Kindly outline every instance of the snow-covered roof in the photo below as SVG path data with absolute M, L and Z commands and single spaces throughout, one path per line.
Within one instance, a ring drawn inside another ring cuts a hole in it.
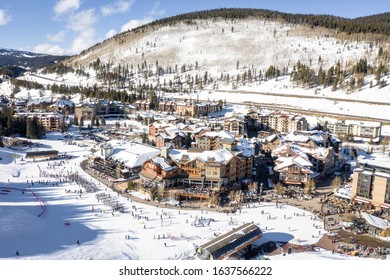
M 165 158 L 161 157 L 156 157 L 152 159 L 153 163 L 160 165 L 161 168 L 166 171 L 170 171 L 170 170 L 174 169 L 174 167 L 167 163 Z
M 72 107 L 74 106 L 74 102 L 70 100 L 61 99 L 59 100 L 52 105 L 57 106 L 61 108 L 62 108 L 67 106 Z
M 381 127 L 381 123 L 379 122 L 362 121 L 346 120 L 345 123 L 347 125 L 355 125 L 359 126 L 370 127 L 374 128 L 377 127 Z
M 264 139 L 264 142 L 271 142 L 278 138 L 279 136 L 277 134 L 273 134 L 268 136 Z
M 293 158 L 293 162 L 299 165 L 299 166 L 306 167 L 311 167 L 313 166 L 311 162 L 307 160 L 300 156 L 298 156 Z
M 151 159 L 160 154 L 160 149 L 147 145 L 133 142 L 129 143 L 122 143 L 115 141 L 108 142 L 113 146 L 113 154 L 109 157 L 120 162 L 123 162 L 126 167 L 131 169 L 137 167 L 142 166 L 147 160 Z M 100 156 L 99 151 L 93 155 Z
M 324 134 L 314 134 L 309 137 L 309 138 L 313 140 L 313 141 L 317 143 L 321 143 L 324 142 L 325 139 Z
M 387 168 L 390 169 L 390 162 L 389 160 L 385 160 L 380 158 L 362 159 L 359 156 L 358 161 L 359 163 L 366 164 L 371 166 Z
M 174 161 L 178 162 L 183 158 L 187 160 L 187 161 L 191 161 L 197 159 L 201 160 L 201 161 L 205 162 L 213 158 L 216 161 L 221 163 L 222 164 L 227 164 L 234 156 L 234 154 L 226 149 L 222 149 L 209 151 L 197 152 L 192 152 L 187 150 L 183 150 L 173 149 L 169 151 L 169 155 Z
M 242 137 L 243 138 L 240 138 L 238 143 L 237 145 L 237 149 L 242 152 L 242 155 L 246 157 L 250 157 L 250 156 L 254 155 L 254 149 L 251 144 L 247 139 Z
M 209 137 L 218 137 L 222 139 L 226 138 L 229 139 L 234 139 L 234 135 L 231 133 L 223 131 L 216 132 L 214 131 L 208 131 L 202 136 Z
M 318 159 L 325 159 L 329 154 L 332 150 L 332 148 L 318 147 L 313 149 L 311 148 L 304 147 L 293 145 L 292 144 L 292 149 L 295 151 L 300 151 L 296 153 L 300 153 L 302 152 L 308 155 L 310 155 Z
M 346 199 L 351 199 L 352 193 L 352 187 L 348 185 L 345 186 L 341 187 L 340 187 L 335 190 L 334 193 L 335 196 L 338 197 Z
M 385 177 L 386 178 L 390 178 L 390 174 L 389 173 L 381 172 L 377 172 L 377 171 L 373 174 L 375 174 L 375 176 Z
M 178 118 L 174 116 L 170 115 L 166 117 L 166 120 L 171 121 L 178 120 Z
M 272 156 L 283 156 L 285 155 L 289 157 L 297 155 L 308 160 L 308 156 L 306 152 L 303 149 L 303 147 L 296 145 L 286 144 L 277 148 L 272 151 Z
M 304 135 L 296 135 L 293 133 L 291 133 L 289 134 L 284 137 L 283 138 L 284 141 L 293 142 L 307 142 L 309 139 L 310 138 Z
M 42 103 L 49 103 L 47 104 L 54 103 L 56 100 L 56 98 L 46 96 L 44 97 L 32 99 L 27 103 L 28 106 L 33 105 L 38 105 Z
M 225 118 L 237 118 L 242 119 L 243 117 L 243 115 L 233 111 L 232 112 L 228 112 L 225 114 Z
M 374 216 L 365 212 L 361 212 L 362 216 L 367 222 L 369 224 L 374 227 L 382 229 L 385 229 L 390 228 L 390 223 L 386 220 L 379 217 Z
M 279 164 L 276 165 L 274 169 L 276 171 L 280 171 L 292 165 L 296 165 L 300 166 L 303 170 L 308 172 L 309 173 L 313 173 L 313 171 L 309 169 L 313 166 L 311 162 L 299 156 L 294 156 L 296 157 L 282 157 L 278 158 L 278 160 Z
M 226 149 L 219 149 L 221 150 L 206 151 L 202 152 L 199 156 L 198 158 L 204 162 L 205 162 L 212 158 L 216 161 L 221 163 L 222 164 L 226 164 L 232 159 L 234 155 L 229 151 Z

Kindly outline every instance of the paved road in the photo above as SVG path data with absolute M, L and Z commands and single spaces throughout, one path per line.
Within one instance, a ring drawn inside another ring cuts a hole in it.
M 253 91 L 241 90 L 214 90 L 217 92 L 235 93 L 244 94 L 252 94 L 268 96 L 273 96 L 292 97 L 307 99 L 311 99 L 330 100 L 338 102 L 351 102 L 367 104 L 372 105 L 386 105 L 390 106 L 389 102 L 374 101 L 366 100 L 360 100 L 344 98 L 332 97 L 328 96 L 308 95 L 290 93 L 286 94 L 286 93 L 264 92 Z

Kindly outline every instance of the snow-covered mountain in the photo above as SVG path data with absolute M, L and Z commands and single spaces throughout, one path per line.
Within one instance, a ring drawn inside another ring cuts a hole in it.
M 218 11 L 205 12 L 210 13 L 209 17 L 201 15 L 193 18 L 190 14 L 172 19 L 167 19 L 119 34 L 69 59 L 69 63 L 76 66 L 86 66 L 98 59 L 104 63 L 110 62 L 114 65 L 132 65 L 136 67 L 146 62 L 149 66 L 158 64 L 163 67 L 180 67 L 185 64 L 188 68 L 197 65 L 203 69 L 220 73 L 235 70 L 239 67 L 253 67 L 266 70 L 270 65 L 281 68 L 286 67 L 292 68 L 299 61 L 316 69 L 320 64 L 325 70 L 338 62 L 342 65 L 352 65 L 362 58 L 367 59 L 369 64 L 376 64 L 378 49 L 382 46 L 389 47 L 387 43 L 380 44 L 389 35 L 365 35 L 361 33 L 341 32 L 337 29 L 323 28 L 328 24 L 299 24 L 310 20 L 304 15 L 292 15 L 279 13 L 277 17 L 267 13 L 262 16 L 235 18 L 226 11 L 222 15 L 227 17 L 218 16 L 222 12 Z M 345 19 L 340 19 L 332 17 L 324 17 L 321 21 L 331 20 L 339 22 L 344 20 L 346 25 L 351 23 Z M 232 10 L 237 13 L 242 10 Z M 282 16 L 292 16 L 286 19 Z
M 63 59 L 67 58 L 67 56 L 56 56 L 45 54 L 36 53 L 25 51 L 14 50 L 12 49 L 0 48 L 0 67 L 5 66 L 19 66 L 25 68 L 32 68 L 34 69 L 41 68 L 54 63 Z
M 49 86 L 54 84 L 72 87 L 90 87 L 89 92 L 96 92 L 95 85 L 100 90 L 99 98 L 111 90 L 123 90 L 139 99 L 149 98 L 152 93 L 160 97 L 208 100 L 261 104 L 282 108 L 366 118 L 370 117 L 381 120 L 390 118 L 382 114 L 390 109 L 390 43 L 390 23 L 385 23 L 390 14 L 350 20 L 327 16 L 295 15 L 259 11 L 233 9 L 201 12 L 164 19 L 117 35 L 80 53 L 65 60 L 63 64 L 26 74 L 21 79 Z M 4 85 L 0 92 L 10 96 L 10 87 Z M 145 88 L 149 89 L 146 97 Z

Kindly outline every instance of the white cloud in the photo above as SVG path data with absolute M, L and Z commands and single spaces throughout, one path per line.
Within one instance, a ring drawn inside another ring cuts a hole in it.
M 108 5 L 104 6 L 101 8 L 101 12 L 103 16 L 109 16 L 116 13 L 122 13 L 127 11 L 133 5 L 135 1 L 133 0 L 126 1 L 122 0 L 119 0 L 112 5 Z
M 39 53 L 57 55 L 63 55 L 67 52 L 59 46 L 58 45 L 46 44 L 40 44 L 36 46 L 35 45 L 34 52 Z
M 49 34 L 46 36 L 49 41 L 52 42 L 63 42 L 65 38 L 65 32 L 63 31 L 58 32 L 60 33 L 54 34 Z
M 55 6 L 54 7 L 54 11 L 57 17 L 58 16 L 59 16 L 66 13 L 70 11 L 75 11 L 79 9 L 80 5 L 80 1 L 78 0 L 59 0 Z
M 8 24 L 12 19 L 10 15 L 7 14 L 5 10 L 0 9 L 0 26 Z
M 96 15 L 95 14 L 95 9 L 87 9 L 89 10 L 84 10 L 80 12 L 73 14 L 69 16 L 68 23 L 67 27 L 76 32 L 84 32 L 84 30 L 89 29 L 90 29 L 92 25 L 96 23 L 97 19 Z
M 121 32 L 123 32 L 134 29 L 135 28 L 151 22 L 155 20 L 156 17 L 161 16 L 165 14 L 165 10 L 164 9 L 160 9 L 160 3 L 161 2 L 157 1 L 154 6 L 152 10 L 150 11 L 148 16 L 142 19 L 135 19 L 131 20 L 124 24 L 121 28 Z
M 111 29 L 105 34 L 105 38 L 107 39 L 112 37 L 117 34 L 116 30 L 115 29 Z
M 161 2 L 157 1 L 154 6 L 152 10 L 151 10 L 149 14 L 150 14 L 150 16 L 154 17 L 159 16 L 163 16 L 165 14 L 165 10 L 164 9 L 160 9 L 160 3 Z
M 137 19 L 131 20 L 124 24 L 121 28 L 121 32 L 124 32 L 135 28 L 142 25 L 152 22 L 154 19 L 151 17 L 147 17 L 143 19 Z
M 73 40 L 72 45 L 70 52 L 73 53 L 79 53 L 84 50 L 85 50 L 94 45 L 97 41 L 95 37 L 96 33 L 96 31 L 92 28 L 86 28 L 86 29 L 79 33 L 77 37 Z

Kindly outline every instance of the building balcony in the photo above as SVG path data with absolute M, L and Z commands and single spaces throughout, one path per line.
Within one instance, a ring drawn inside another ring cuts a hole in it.
M 300 185 L 303 183 L 302 181 L 298 180 L 286 179 L 285 182 L 285 184 Z

